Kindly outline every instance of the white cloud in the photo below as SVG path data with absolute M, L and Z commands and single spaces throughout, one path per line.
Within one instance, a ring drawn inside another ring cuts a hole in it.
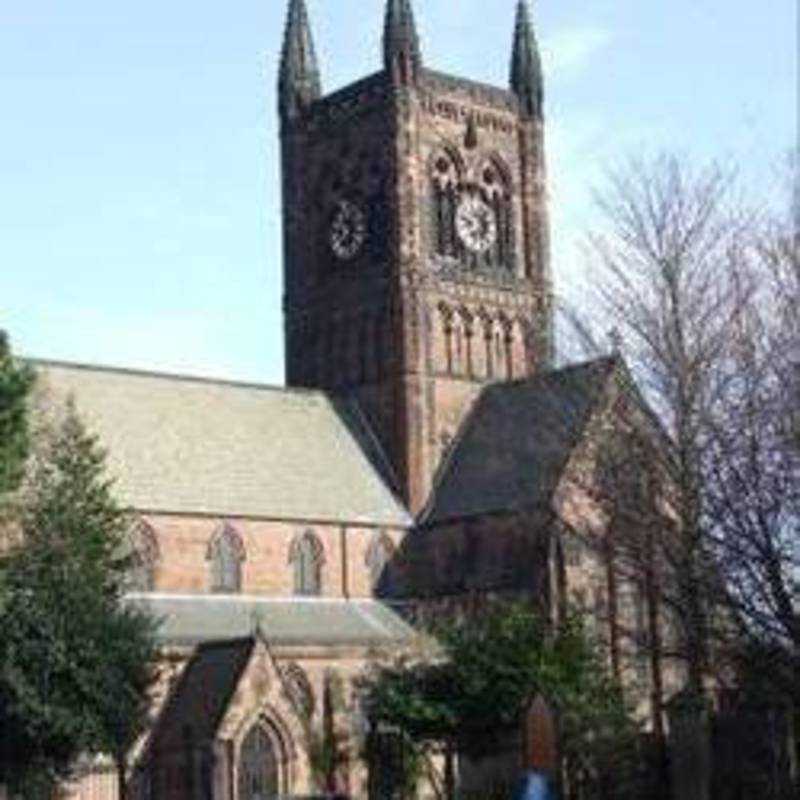
M 551 75 L 579 71 L 588 65 L 594 56 L 609 45 L 613 37 L 609 31 L 601 28 L 593 27 L 582 27 L 563 30 L 545 39 L 542 46 L 542 56 L 546 73 Z

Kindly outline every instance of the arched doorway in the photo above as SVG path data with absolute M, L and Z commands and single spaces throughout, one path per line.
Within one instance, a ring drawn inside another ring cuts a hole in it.
M 238 773 L 238 800 L 269 800 L 280 794 L 280 770 L 279 755 L 276 751 L 276 742 L 263 722 L 258 722 L 250 731 L 241 745 Z

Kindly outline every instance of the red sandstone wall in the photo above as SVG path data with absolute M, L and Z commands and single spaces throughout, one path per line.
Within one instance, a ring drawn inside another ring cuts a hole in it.
M 375 537 L 383 533 L 398 547 L 405 532 L 397 530 L 310 523 L 254 520 L 221 520 L 212 518 L 165 515 L 150 515 L 146 520 L 156 537 L 158 546 L 155 580 L 155 591 L 181 593 L 203 593 L 210 589 L 209 543 L 224 523 L 229 524 L 241 538 L 245 556 L 242 565 L 242 593 L 292 597 L 294 572 L 289 560 L 290 548 L 295 537 L 310 529 L 318 538 L 323 548 L 322 595 L 328 597 L 369 597 L 372 593 L 372 580 L 367 562 L 367 553 Z

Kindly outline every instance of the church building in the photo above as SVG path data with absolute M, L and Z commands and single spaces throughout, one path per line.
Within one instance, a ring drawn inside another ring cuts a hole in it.
M 414 644 L 416 623 L 427 614 L 473 606 L 490 596 L 531 597 L 555 617 L 568 595 L 605 609 L 616 605 L 608 570 L 585 536 L 602 536 L 606 521 L 590 485 L 600 434 L 614 420 L 639 414 L 623 365 L 615 357 L 555 368 L 541 61 L 526 0 L 518 0 L 511 44 L 509 86 L 497 87 L 435 71 L 425 63 L 410 0 L 387 0 L 381 69 L 332 94 L 324 94 L 305 0 L 290 0 L 278 80 L 282 148 L 286 388 L 38 360 L 39 392 L 50 407 L 72 396 L 78 413 L 106 449 L 119 500 L 136 514 L 131 601 L 149 607 L 160 619 L 164 661 L 152 731 L 130 757 L 134 783 L 140 798 L 239 800 L 321 793 L 319 731 L 334 730 L 347 742 L 333 789 L 356 798 L 368 796 L 368 777 L 359 752 L 364 723 L 352 682 L 368 664 Z M 96 769 L 74 785 L 75 797 L 113 798 L 113 778 Z M 641 613 L 641 598 L 631 599 L 630 614 Z

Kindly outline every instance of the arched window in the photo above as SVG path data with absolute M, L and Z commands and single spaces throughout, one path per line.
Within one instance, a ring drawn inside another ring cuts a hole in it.
M 496 232 L 493 246 L 488 254 L 488 266 L 514 271 L 513 199 L 513 191 L 510 172 L 505 162 L 495 154 L 486 160 L 478 171 L 478 182 L 483 197 L 493 212 Z
M 129 564 L 129 586 L 132 591 L 145 592 L 154 591 L 156 566 L 160 555 L 157 539 L 154 531 L 149 524 L 141 520 L 135 524 L 131 536 L 131 552 Z
M 440 302 L 438 307 L 440 327 L 444 346 L 444 366 L 448 374 L 452 374 L 454 362 L 453 325 L 453 310 L 444 302 Z
M 385 586 L 388 581 L 388 567 L 394 554 L 395 548 L 393 542 L 385 532 L 379 532 L 372 540 L 366 554 L 365 562 L 370 574 L 372 586 L 376 589 L 381 585 Z
M 312 531 L 308 530 L 294 539 L 290 548 L 289 562 L 294 568 L 294 591 L 296 595 L 315 596 L 321 594 L 321 574 L 324 561 L 324 549 L 319 539 Z
M 474 371 L 473 366 L 473 360 L 472 343 L 474 332 L 474 316 L 470 310 L 462 305 L 457 311 L 457 315 L 460 319 L 461 325 L 459 331 L 463 330 L 463 339 L 459 339 L 459 346 L 463 351 L 458 355 L 461 362 L 461 372 L 472 378 Z
M 485 347 L 483 355 L 483 375 L 490 379 L 495 377 L 496 369 L 495 348 L 495 339 L 494 335 L 495 323 L 491 314 L 482 307 L 478 312 L 478 317 Z
M 455 225 L 455 216 L 458 202 L 457 187 L 460 181 L 458 164 L 452 153 L 443 149 L 437 152 L 431 160 L 429 167 L 430 181 L 430 200 L 431 248 L 435 255 L 446 258 L 455 258 L 459 250 L 459 245 Z
M 210 564 L 211 592 L 233 593 L 241 591 L 241 565 L 245 558 L 245 552 L 241 538 L 232 526 L 226 525 L 215 534 L 210 543 L 207 556 Z
M 267 729 L 262 723 L 257 723 L 248 733 L 241 746 L 238 774 L 239 790 L 238 794 L 239 800 L 266 800 L 280 794 L 280 770 L 274 742 Z

